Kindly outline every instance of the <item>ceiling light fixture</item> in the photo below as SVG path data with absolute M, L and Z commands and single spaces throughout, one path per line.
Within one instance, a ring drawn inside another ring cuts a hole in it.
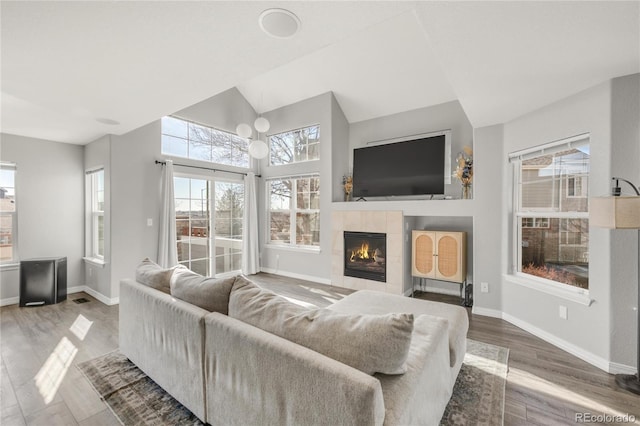
M 292 37 L 299 31 L 301 23 L 298 17 L 289 10 L 276 8 L 272 8 L 263 11 L 260 15 L 258 20 L 260 28 L 268 35 L 275 38 L 287 39 Z
M 110 125 L 118 125 L 121 123 L 117 121 L 112 119 L 106 118 L 96 118 L 96 121 L 103 124 Z
M 268 147 L 265 141 L 260 138 L 260 133 L 266 133 L 270 127 L 270 123 L 265 117 L 258 117 L 253 124 L 257 134 L 257 139 L 250 142 L 248 149 L 250 155 L 258 160 L 266 157 L 268 153 Z M 245 123 L 240 123 L 236 128 L 236 132 L 239 136 L 250 140 L 252 135 L 253 131 L 250 125 Z

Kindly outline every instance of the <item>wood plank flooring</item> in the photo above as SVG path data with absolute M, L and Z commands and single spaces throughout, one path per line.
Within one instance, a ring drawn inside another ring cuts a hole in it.
M 33 308 L 20 308 L 16 305 L 0 308 L 0 425 L 118 425 L 117 420 L 74 365 L 118 348 L 118 306 L 106 306 L 87 294 L 71 294 L 68 300 L 60 304 Z M 510 348 L 505 404 L 505 425 L 575 425 L 575 413 L 606 414 L 611 416 L 630 414 L 636 417 L 635 424 L 640 425 L 640 396 L 617 389 L 612 376 L 502 320 L 470 314 L 469 338 Z M 353 291 L 345 289 L 267 274 L 258 274 L 252 278 L 263 286 L 303 305 L 327 306 Z M 457 304 L 459 298 L 418 292 L 415 297 Z M 87 298 L 90 303 L 76 304 L 72 299 Z M 621 424 L 610 420 L 594 424 Z

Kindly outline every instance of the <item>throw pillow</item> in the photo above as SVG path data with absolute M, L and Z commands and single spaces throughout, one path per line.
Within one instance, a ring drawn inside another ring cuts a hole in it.
M 147 258 L 145 258 L 138 266 L 136 270 L 135 277 L 136 281 L 143 284 L 169 294 L 170 292 L 170 279 L 175 269 L 186 269 L 182 264 L 171 268 L 166 269 Z
M 300 306 L 258 286 L 242 276 L 237 276 L 229 300 L 229 316 L 233 317 L 261 329 L 311 349 L 366 373 L 401 374 L 407 371 L 406 363 L 411 342 L 414 318 L 412 314 L 395 314 L 377 315 L 361 314 L 353 315 L 338 313 L 325 309 L 311 309 Z
M 171 295 L 177 298 L 202 308 L 211 312 L 218 312 L 227 315 L 228 313 L 229 296 L 235 279 L 235 277 L 225 278 L 219 278 L 205 277 L 186 268 L 175 271 L 170 280 L 170 287 Z

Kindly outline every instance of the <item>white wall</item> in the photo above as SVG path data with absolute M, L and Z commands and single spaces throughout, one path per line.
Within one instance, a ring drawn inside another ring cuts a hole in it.
M 331 269 L 331 222 L 332 178 L 334 174 L 332 167 L 332 147 L 334 134 L 332 125 L 335 114 L 342 114 L 335 108 L 336 104 L 331 93 L 327 93 L 263 114 L 272 123 L 268 134 L 275 134 L 316 124 L 320 124 L 320 160 L 277 166 L 268 166 L 268 159 L 263 160 L 261 166 L 262 177 L 258 191 L 260 219 L 259 224 L 262 245 L 261 258 L 261 265 L 264 270 L 292 276 L 298 276 L 329 284 Z M 268 230 L 266 208 L 266 182 L 268 178 L 290 176 L 310 173 L 320 173 L 320 252 L 315 252 L 265 245 Z M 344 118 L 338 120 L 344 125 Z M 336 136 L 344 132 L 337 131 Z
M 498 314 L 502 308 L 502 298 L 501 293 L 502 275 L 506 269 L 508 255 L 505 249 L 507 241 L 506 235 L 503 231 L 508 228 L 500 213 L 504 211 L 506 205 L 505 200 L 510 197 L 510 193 L 505 188 L 505 178 L 503 174 L 503 169 L 506 158 L 503 153 L 503 125 L 496 125 L 474 130 L 474 201 L 475 205 L 474 226 L 474 255 L 473 259 L 474 269 L 474 312 L 480 312 Z M 483 281 L 489 284 L 489 293 L 480 293 L 480 286 Z
M 5 161 L 17 163 L 16 186 L 16 197 L 18 228 L 18 244 L 20 260 L 33 258 L 67 256 L 67 288 L 84 285 L 82 261 L 84 250 L 84 182 L 83 147 L 49 141 L 6 134 L 2 134 L 0 158 Z M 17 303 L 19 295 L 19 272 L 17 268 L 7 270 L 3 268 L 0 273 L 0 300 Z
M 637 360 L 636 355 L 637 345 L 632 344 L 640 337 L 637 330 L 637 295 L 640 284 L 638 280 L 638 232 L 629 230 L 614 230 L 611 242 L 611 284 L 610 288 L 612 305 L 610 331 L 611 336 L 610 349 L 612 362 L 636 367 Z M 640 179 L 640 73 L 612 80 L 612 164 L 611 175 L 624 178 L 639 186 Z M 621 184 L 624 195 L 634 195 L 632 190 L 627 184 Z
M 349 131 L 349 143 L 350 169 L 343 172 L 346 173 L 352 170 L 353 164 L 353 149 L 365 146 L 367 142 L 391 139 L 420 134 L 435 132 L 450 129 L 452 133 L 452 145 L 451 149 L 452 165 L 452 173 L 455 169 L 455 158 L 464 146 L 473 146 L 473 129 L 463 109 L 458 101 L 453 101 L 442 104 L 355 123 L 351 123 Z M 453 177 L 450 184 L 445 185 L 445 195 L 457 198 L 461 198 L 461 184 Z M 389 210 L 396 209 L 392 204 Z
M 611 302 L 611 282 L 610 278 L 611 256 L 609 233 L 607 230 L 590 227 L 590 242 L 589 295 L 595 301 L 590 307 L 525 287 L 506 280 L 502 280 L 502 307 L 505 315 L 525 328 L 547 334 L 547 337 L 603 367 L 610 358 Z M 507 167 L 507 153 L 584 133 L 590 133 L 591 160 L 589 187 L 590 195 L 607 194 L 610 186 L 612 141 L 611 136 L 611 82 L 606 82 L 519 118 L 504 125 L 504 151 L 501 155 L 505 169 L 503 186 L 508 195 L 512 193 L 511 171 Z M 513 249 L 508 238 L 503 237 L 502 252 L 510 255 Z M 511 219 L 507 208 L 502 210 L 502 222 L 511 228 Z M 568 306 L 568 320 L 559 319 L 559 305 Z M 510 256 L 508 269 L 512 267 L 512 261 Z M 627 262 L 635 261 L 626 255 Z M 509 234 L 510 229 L 505 229 L 505 233 Z
M 158 227 L 160 208 L 162 166 L 155 164 L 155 160 L 160 160 L 168 157 L 161 154 L 161 122 L 158 120 L 121 136 L 111 136 L 111 261 L 109 266 L 111 275 L 110 292 L 107 297 L 114 299 L 119 296 L 119 282 L 124 278 L 133 278 L 137 264 L 146 257 L 157 260 L 158 237 Z M 256 116 L 253 110 L 236 89 L 232 89 L 175 113 L 179 117 L 234 133 L 236 125 L 242 121 L 252 123 Z M 208 171 L 176 166 L 173 171 L 208 176 L 216 175 L 229 176 L 225 173 Z M 209 167 L 210 164 L 182 158 L 173 158 L 176 163 Z M 152 226 L 146 226 L 149 218 L 152 222 Z M 226 168 L 215 165 L 217 170 Z

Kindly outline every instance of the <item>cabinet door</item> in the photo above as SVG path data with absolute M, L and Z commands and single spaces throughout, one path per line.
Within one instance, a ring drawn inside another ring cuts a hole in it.
M 431 278 L 435 277 L 435 233 L 428 231 L 418 231 L 414 230 L 412 233 L 412 275 L 416 277 L 427 278 Z
M 458 282 L 462 282 L 465 278 L 466 272 L 465 257 L 462 252 L 465 250 L 464 237 L 464 233 L 454 232 L 443 232 L 436 235 L 436 249 L 437 256 L 436 279 Z

